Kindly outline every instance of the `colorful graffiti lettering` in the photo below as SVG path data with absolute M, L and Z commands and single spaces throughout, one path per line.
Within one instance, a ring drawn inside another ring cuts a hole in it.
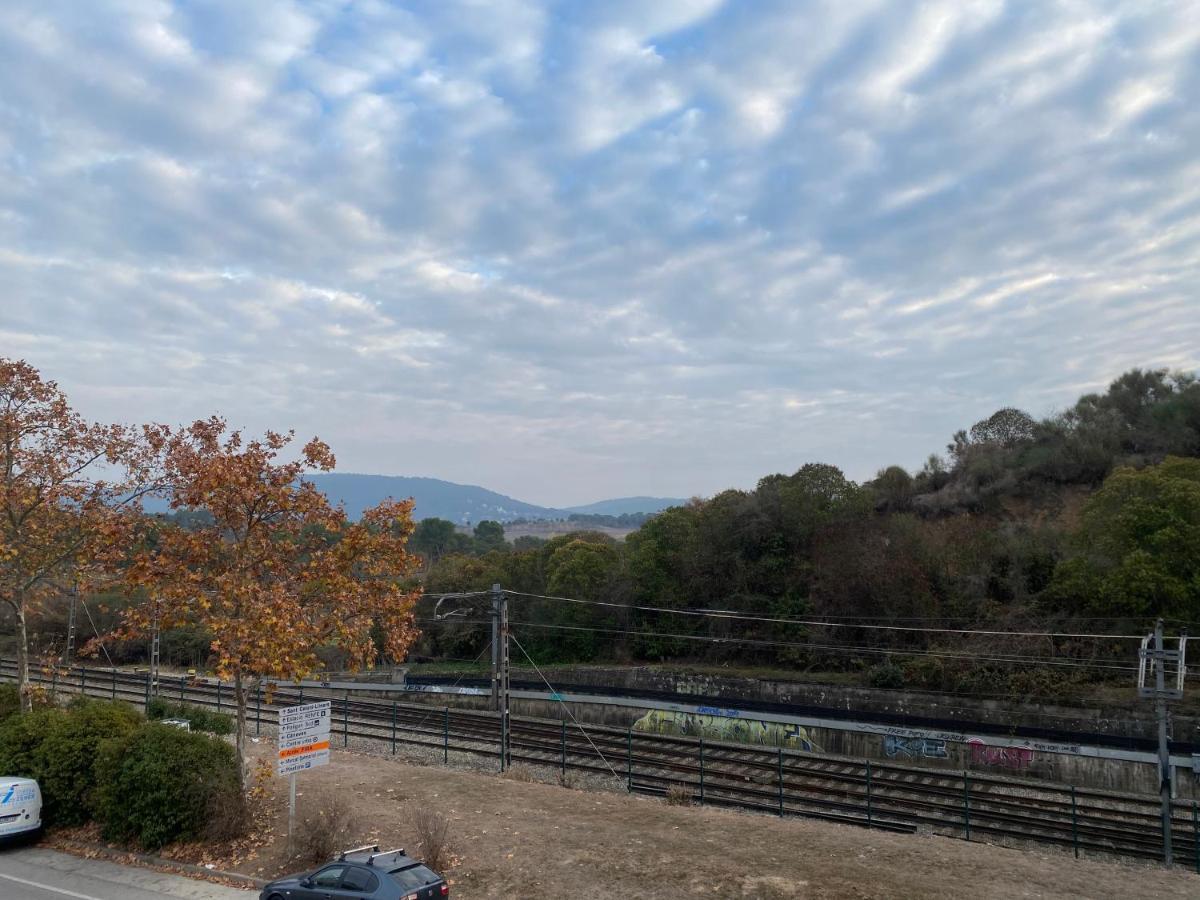
M 804 726 L 712 715 L 652 710 L 636 721 L 632 728 L 637 731 L 656 734 L 692 736 L 715 740 L 748 743 L 766 746 L 775 746 L 812 752 L 820 750 Z
M 946 741 L 926 738 L 911 738 L 892 736 L 884 737 L 884 753 L 889 758 L 900 756 L 910 758 L 947 758 Z
M 1027 747 L 990 747 L 977 738 L 967 741 L 970 749 L 972 763 L 998 766 L 1014 769 L 1020 769 L 1029 766 L 1034 758 L 1034 750 Z

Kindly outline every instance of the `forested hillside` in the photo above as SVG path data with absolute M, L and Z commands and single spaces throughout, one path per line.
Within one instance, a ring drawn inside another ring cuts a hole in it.
M 1133 370 L 1060 414 L 1039 421 L 1016 409 L 1002 409 L 953 435 L 944 453 L 932 455 L 918 473 L 888 466 L 866 484 L 855 484 L 833 465 L 807 462 L 792 473 L 767 475 L 750 491 L 732 490 L 655 515 L 622 543 L 588 532 L 516 544 L 422 546 L 420 529 L 413 548 L 427 555 L 426 592 L 484 590 L 494 583 L 531 596 L 513 597 L 511 614 L 520 643 L 539 661 L 692 661 L 857 672 L 869 684 L 1008 693 L 1052 693 L 1105 676 L 1109 663 L 1128 665 L 1129 642 L 956 634 L 955 629 L 1108 633 L 1139 631 L 1157 614 L 1180 620 L 1200 618 L 1200 384 L 1191 374 Z M 484 648 L 488 626 L 483 616 L 434 621 L 432 597 L 426 603 L 422 652 L 425 656 L 472 659 Z

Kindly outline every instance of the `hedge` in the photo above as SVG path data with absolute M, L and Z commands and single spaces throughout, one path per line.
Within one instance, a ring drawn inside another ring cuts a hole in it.
M 151 851 L 174 841 L 201 838 L 216 811 L 234 806 L 241 809 L 240 768 L 235 749 L 225 741 L 208 735 L 185 731 L 151 722 L 127 735 L 103 742 L 97 762 L 96 808 L 105 838 L 123 842 L 134 841 Z
M 74 703 L 70 709 L 46 708 L 9 717 L 0 722 L 0 771 L 7 775 L 35 778 L 39 783 L 43 798 L 42 818 L 49 825 L 73 825 L 85 823 L 92 815 L 92 790 L 96 783 L 95 764 L 101 741 L 126 734 L 137 728 L 142 720 L 140 714 L 124 704 L 87 700 Z
M 156 696 L 151 699 L 147 711 L 147 717 L 152 720 L 174 718 L 187 720 L 193 730 L 207 732 L 218 735 L 227 735 L 233 733 L 233 716 L 218 712 L 199 706 L 169 701 L 162 697 Z

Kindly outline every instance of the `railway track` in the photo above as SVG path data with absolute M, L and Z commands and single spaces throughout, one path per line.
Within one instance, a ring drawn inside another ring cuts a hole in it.
M 688 792 L 696 803 L 750 809 L 782 816 L 802 816 L 897 831 L 925 830 L 959 838 L 1053 845 L 1069 849 L 1154 860 L 1162 859 L 1159 799 L 966 772 L 956 772 L 645 733 L 604 726 L 587 726 L 510 716 L 510 762 L 604 775 L 623 781 L 630 792 L 662 795 L 673 786 Z M 317 699 L 332 699 L 332 741 L 371 740 L 399 747 L 416 746 L 450 752 L 499 759 L 499 719 L 496 713 L 351 697 L 347 693 L 280 686 L 269 699 L 261 690 L 248 695 L 248 728 L 273 730 L 279 708 Z M 32 676 L 36 682 L 53 689 L 145 705 L 148 675 L 106 669 L 76 667 Z M 158 679 L 159 696 L 233 713 L 233 688 L 215 681 L 167 676 Z M 1200 866 L 1200 824 L 1195 803 L 1178 802 L 1173 806 L 1172 831 L 1176 856 Z M 0 660 L 0 680 L 15 677 L 15 663 Z

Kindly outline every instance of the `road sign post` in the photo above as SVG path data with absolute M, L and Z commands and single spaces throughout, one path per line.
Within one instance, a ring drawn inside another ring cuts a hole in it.
M 330 752 L 330 731 L 331 701 L 323 701 L 279 710 L 277 745 L 277 775 L 289 775 L 288 847 L 292 846 L 295 817 L 295 777 L 298 772 L 328 764 Z

